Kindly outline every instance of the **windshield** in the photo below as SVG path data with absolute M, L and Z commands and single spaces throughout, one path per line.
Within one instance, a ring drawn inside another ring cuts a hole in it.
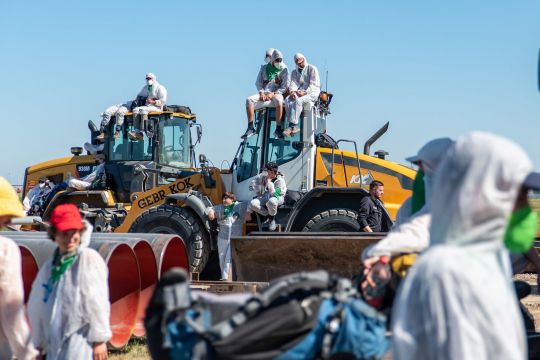
M 182 168 L 190 167 L 190 128 L 187 120 L 182 118 L 172 117 L 167 116 L 162 121 L 159 129 L 161 142 L 159 156 L 159 164 Z
M 169 114 L 162 114 L 158 115 L 150 115 L 149 120 L 154 124 L 160 124 L 153 127 L 159 129 L 152 140 L 145 135 L 143 136 L 143 140 L 138 141 L 129 139 L 127 135 L 129 131 L 133 131 L 131 115 L 127 117 L 120 136 L 116 139 L 112 136 L 107 136 L 107 142 L 106 153 L 108 161 L 158 161 L 160 164 L 175 167 L 190 167 L 190 133 L 189 120 L 178 117 L 173 117 Z M 109 123 L 108 133 L 113 135 L 115 127 L 114 119 Z M 159 150 L 157 154 L 157 159 L 154 158 L 154 145 L 159 140 Z

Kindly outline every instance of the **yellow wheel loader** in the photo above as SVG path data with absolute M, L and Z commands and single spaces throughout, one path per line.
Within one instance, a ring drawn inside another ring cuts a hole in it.
M 329 112 L 326 104 L 320 102 L 305 105 L 299 125 L 300 131 L 291 137 L 282 139 L 273 137 L 276 124 L 274 107 L 257 110 L 255 117 L 255 134 L 241 141 L 229 169 L 219 169 L 209 166 L 204 155 L 200 154 L 198 166 L 194 150 L 202 135 L 202 127 L 189 111 L 176 112 L 168 111 L 149 113 L 149 120 L 153 134 L 139 141 L 130 139 L 127 134 L 132 128 L 132 114 L 128 112 L 122 133 L 118 138 L 114 138 L 114 117 L 106 130 L 107 136 L 102 147 L 94 140 L 92 145 L 105 155 L 106 177 L 83 191 L 70 189 L 65 182 L 69 177 L 83 177 L 96 169 L 95 156 L 82 154 L 82 148 L 72 148 L 73 156 L 40 163 L 26 168 L 24 194 L 37 185 L 40 178 L 45 177 L 56 184 L 64 184 L 59 191 L 51 191 L 35 214 L 47 220 L 55 205 L 68 202 L 77 204 L 98 231 L 160 233 L 175 233 L 181 235 L 188 247 L 192 272 L 201 272 L 206 267 L 211 250 L 216 249 L 216 226 L 207 220 L 205 212 L 208 207 L 220 203 L 224 191 L 233 191 L 240 201 L 250 201 L 255 195 L 250 188 L 250 182 L 261 170 L 265 163 L 272 161 L 277 163 L 287 182 L 288 191 L 286 203 L 279 208 L 276 218 L 282 231 L 324 231 L 359 231 L 357 212 L 361 198 L 368 195 L 366 188 L 373 179 L 382 181 L 385 185 L 384 201 L 388 211 L 384 215 L 383 230 L 389 230 L 399 206 L 411 193 L 415 171 L 385 159 L 385 152 L 379 152 L 377 156 L 369 156 L 369 146 L 388 129 L 388 123 L 366 143 L 363 154 L 358 153 L 355 142 L 350 140 L 333 141 L 326 133 L 326 123 Z M 260 229 L 260 221 L 245 225 L 246 232 Z M 98 134 L 96 126 L 89 121 L 92 139 Z M 346 151 L 339 148 L 348 143 L 355 151 Z

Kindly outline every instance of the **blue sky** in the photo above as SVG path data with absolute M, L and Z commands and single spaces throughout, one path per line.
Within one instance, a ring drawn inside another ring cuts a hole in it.
M 223 159 L 231 161 L 245 127 L 245 97 L 255 92 L 254 82 L 266 48 L 273 47 L 281 50 L 289 67 L 293 66 L 292 56 L 296 52 L 304 52 L 308 61 L 318 66 L 324 84 L 324 73 L 329 72 L 329 89 L 335 95 L 328 125 L 330 136 L 357 140 L 360 149 L 368 137 L 388 120 L 390 130 L 372 149 L 386 149 L 393 160 L 401 163 L 427 141 L 435 137 L 448 136 L 454 138 L 471 130 L 485 130 L 505 135 L 522 145 L 540 171 L 540 146 L 536 138 L 540 128 L 540 96 L 537 85 L 537 64 L 540 45 L 540 2 L 534 1 L 311 1 L 277 2 L 247 1 L 182 1 L 154 2 L 93 0 L 89 1 L 15 1 L 2 3 L 0 11 L 0 67 L 2 75 L 0 94 L 3 104 L 0 173 L 14 183 L 22 183 L 25 166 L 69 154 L 70 146 L 80 146 L 90 137 L 86 125 L 89 118 L 97 122 L 99 113 L 109 105 L 133 98 L 143 85 L 145 72 L 154 72 L 169 91 L 169 103 L 189 105 L 203 125 L 204 135 L 199 149 L 219 167 Z

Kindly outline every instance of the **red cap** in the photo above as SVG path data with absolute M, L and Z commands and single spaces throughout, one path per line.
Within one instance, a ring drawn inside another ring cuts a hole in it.
M 80 213 L 78 209 L 75 205 L 71 204 L 61 204 L 56 207 L 53 211 L 51 215 L 50 221 L 51 225 L 55 227 L 58 231 L 77 230 L 82 230 L 84 227 Z

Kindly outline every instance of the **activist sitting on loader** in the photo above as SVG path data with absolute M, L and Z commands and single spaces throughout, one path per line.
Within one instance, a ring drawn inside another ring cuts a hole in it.
M 275 162 L 270 162 L 265 165 L 263 172 L 253 179 L 250 189 L 256 191 L 258 196 L 251 200 L 247 211 L 246 218 L 247 222 L 251 220 L 251 214 L 254 210 L 257 213 L 268 217 L 263 224 L 268 224 L 268 229 L 272 231 L 276 230 L 277 226 L 274 218 L 277 213 L 278 206 L 284 204 L 284 199 L 287 189 L 283 174 L 278 172 L 278 166 Z
M 300 131 L 298 125 L 304 104 L 311 102 L 312 103 L 316 102 L 319 97 L 320 91 L 320 79 L 318 69 L 313 65 L 308 63 L 304 55 L 300 53 L 295 53 L 294 58 L 296 68 L 292 71 L 289 86 L 289 94 L 285 100 L 285 107 L 289 123 L 287 129 L 284 130 L 283 135 L 289 137 Z
M 157 82 L 156 76 L 152 73 L 148 73 L 146 76 L 146 83 L 148 84 L 143 87 L 137 96 L 137 99 L 144 99 L 146 103 L 142 106 L 138 106 L 133 109 L 133 131 L 128 133 L 129 138 L 133 140 L 143 140 L 143 131 L 148 120 L 148 114 L 152 111 L 162 111 L 167 101 L 167 91 L 164 86 Z M 153 136 L 148 131 L 154 131 L 147 129 L 147 135 L 149 137 Z
M 289 75 L 287 66 L 284 64 L 282 53 L 276 49 L 268 49 L 266 56 L 267 64 L 261 66 L 256 80 L 257 94 L 250 96 L 246 99 L 246 109 L 248 120 L 248 127 L 242 138 L 246 138 L 256 133 L 253 124 L 255 110 L 268 106 L 272 106 L 276 108 L 276 128 L 274 135 L 279 138 L 283 138 L 283 133 L 282 122 L 284 110 L 284 95 L 287 91 L 289 83 Z M 270 57 L 268 56 L 270 51 Z

